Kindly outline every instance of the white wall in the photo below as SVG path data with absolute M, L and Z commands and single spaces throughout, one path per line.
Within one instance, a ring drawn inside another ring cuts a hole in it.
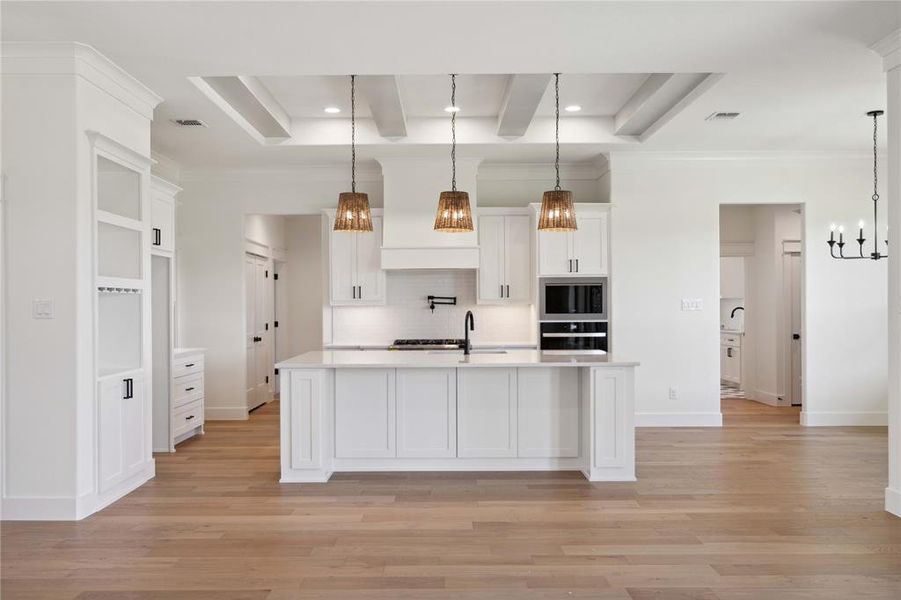
M 277 357 L 280 360 L 322 347 L 323 315 L 323 292 L 324 288 L 322 262 L 322 217 L 317 215 L 304 216 L 294 216 L 286 218 L 286 243 L 287 247 L 286 262 L 279 270 L 279 279 L 275 285 L 285 288 L 285 311 L 279 315 L 279 345 Z
M 388 271 L 387 276 L 387 301 L 385 306 L 357 307 L 333 307 L 332 345 L 389 345 L 395 338 L 464 338 L 463 320 L 467 310 L 472 310 L 475 318 L 475 330 L 470 334 L 474 345 L 507 344 L 535 344 L 534 332 L 536 317 L 532 307 L 528 305 L 512 306 L 476 305 L 476 270 L 457 270 L 453 271 Z M 457 306 L 436 306 L 434 313 L 429 310 L 426 299 L 428 295 L 457 297 Z
M 719 203 L 800 203 L 805 205 L 805 329 L 807 333 L 803 422 L 811 424 L 885 423 L 887 366 L 873 357 L 886 355 L 886 265 L 863 260 L 840 263 L 830 258 L 825 243 L 830 222 L 854 223 L 871 208 L 867 200 L 872 170 L 867 157 L 793 157 L 787 156 L 705 159 L 694 157 L 613 154 L 612 159 L 612 267 L 616 281 L 612 288 L 617 354 L 642 361 L 636 377 L 638 424 L 719 424 L 719 308 Z M 680 298 L 703 298 L 704 311 L 681 312 Z M 669 399 L 669 388 L 675 388 L 676 400 Z

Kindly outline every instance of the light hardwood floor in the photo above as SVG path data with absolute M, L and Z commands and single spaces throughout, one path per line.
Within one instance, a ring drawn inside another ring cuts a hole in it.
M 205 437 L 184 443 L 174 455 L 157 455 L 157 478 L 99 514 L 78 523 L 3 523 L 2 533 L 2 600 L 47 598 L 118 599 L 280 600 L 297 598 L 458 599 L 578 598 L 748 600 L 901 598 L 901 520 L 882 512 L 887 446 L 885 428 L 800 428 L 796 409 L 776 409 L 744 400 L 726 400 L 724 429 L 641 429 L 638 433 L 638 482 L 633 484 L 590 484 L 578 473 L 342 474 L 326 485 L 278 485 L 278 403 L 257 410 L 249 422 L 210 422 Z

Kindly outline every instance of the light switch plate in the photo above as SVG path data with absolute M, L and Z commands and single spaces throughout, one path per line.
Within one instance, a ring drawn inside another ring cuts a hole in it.
M 690 298 L 683 298 L 681 301 L 681 311 L 699 311 L 703 309 L 703 300 L 699 298 L 692 299 Z
M 39 298 L 33 299 L 33 319 L 54 319 L 54 311 L 53 300 L 48 298 L 38 299 Z

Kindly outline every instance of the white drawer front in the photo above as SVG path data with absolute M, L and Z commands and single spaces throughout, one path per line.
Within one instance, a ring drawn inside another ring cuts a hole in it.
M 204 423 L 203 400 L 197 400 L 178 409 L 173 416 L 173 430 L 176 437 Z
M 187 375 L 198 373 L 202 373 L 204 368 L 204 359 L 203 355 L 192 355 L 186 357 L 175 359 L 173 362 L 172 376 L 176 378 Z
M 174 382 L 173 407 L 180 407 L 192 401 L 202 398 L 204 395 L 204 379 L 202 374 L 196 375 L 189 375 L 176 378 Z

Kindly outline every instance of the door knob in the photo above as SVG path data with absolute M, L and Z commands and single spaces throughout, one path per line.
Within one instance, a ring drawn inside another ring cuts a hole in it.
M 797 333 L 793 333 L 792 335 L 792 339 L 794 340 L 798 340 L 801 338 L 800 334 Z
M 262 337 L 256 336 L 254 336 L 253 339 L 254 342 L 260 342 L 262 341 Z

